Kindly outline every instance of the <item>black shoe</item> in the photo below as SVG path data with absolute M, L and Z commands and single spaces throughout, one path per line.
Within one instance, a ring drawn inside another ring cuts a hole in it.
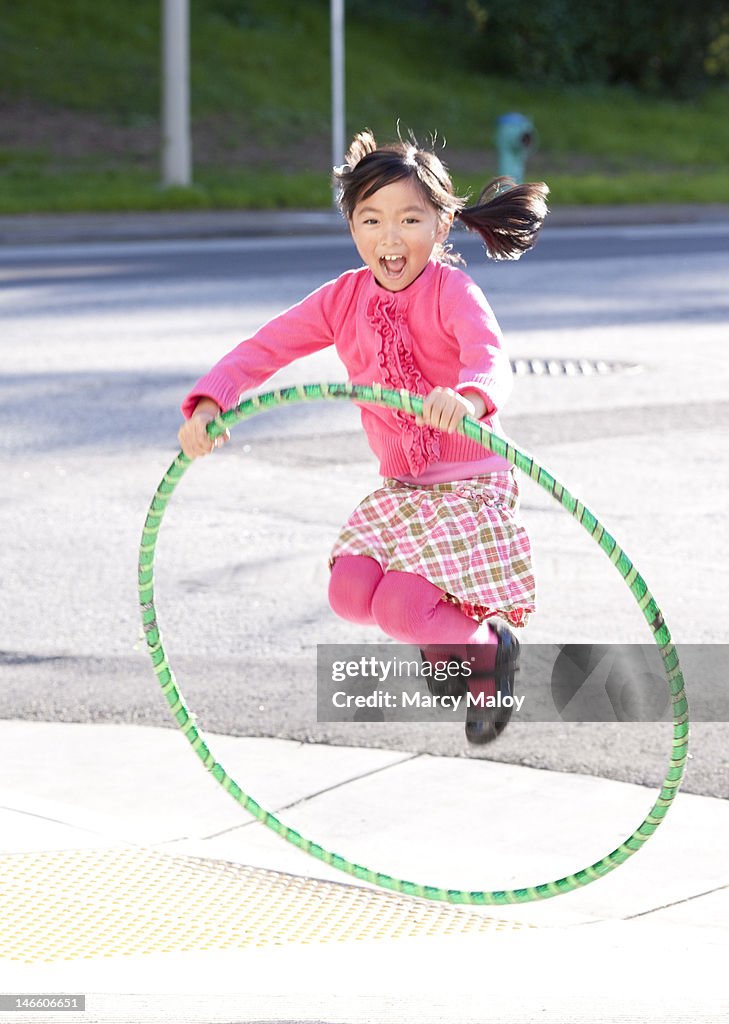
M 471 701 L 480 693 L 487 697 L 513 698 L 515 673 L 518 669 L 519 651 L 519 642 L 511 631 L 502 623 L 495 623 L 491 625 L 498 637 L 495 668 L 492 672 L 473 673 L 468 682 L 470 699 L 467 704 L 465 731 L 467 742 L 476 745 L 484 745 L 498 738 L 506 727 L 511 717 L 513 708 L 511 699 L 508 707 L 481 707 Z

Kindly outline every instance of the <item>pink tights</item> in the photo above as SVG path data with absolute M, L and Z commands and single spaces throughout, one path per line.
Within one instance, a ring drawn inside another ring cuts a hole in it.
M 487 624 L 479 625 L 453 605 L 442 601 L 444 591 L 417 574 L 394 571 L 383 572 L 378 562 L 367 556 L 344 555 L 336 559 L 331 574 L 329 588 L 329 603 L 337 615 L 354 623 L 375 625 L 398 642 L 426 647 L 427 656 L 444 656 L 466 658 L 465 645 L 477 645 L 481 650 L 477 665 L 481 671 L 494 668 L 497 637 Z

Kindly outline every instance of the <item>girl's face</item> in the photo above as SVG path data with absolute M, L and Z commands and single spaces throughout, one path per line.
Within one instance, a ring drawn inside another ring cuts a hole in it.
M 442 214 L 427 200 L 413 181 L 405 179 L 385 186 L 356 205 L 350 223 L 350 229 L 359 255 L 375 276 L 380 285 L 393 292 L 403 291 L 420 275 L 428 263 L 436 246 L 447 238 L 452 220 Z

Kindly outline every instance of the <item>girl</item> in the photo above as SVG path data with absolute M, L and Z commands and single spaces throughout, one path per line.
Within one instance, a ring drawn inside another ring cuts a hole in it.
M 332 550 L 329 601 L 336 614 L 354 623 L 373 624 L 399 642 L 420 645 L 426 659 L 462 659 L 461 693 L 466 677 L 471 693 L 510 694 L 519 644 L 502 621 L 522 627 L 535 605 L 529 539 L 517 520 L 518 492 L 513 470 L 507 462 L 454 431 L 465 415 L 473 416 L 499 434 L 498 415 L 511 387 L 511 372 L 496 320 L 482 292 L 465 273 L 452 265 L 457 259 L 445 245 L 455 217 L 482 237 L 490 258 L 515 259 L 533 246 L 546 213 L 547 186 L 542 183 L 517 185 L 505 177 L 492 180 L 473 207 L 456 195 L 447 169 L 435 154 L 403 140 L 380 148 L 367 130 L 355 136 L 343 166 L 334 170 L 341 208 L 364 266 L 330 281 L 236 347 L 196 384 L 182 405 L 185 421 L 178 434 L 185 455 L 193 459 L 213 450 L 205 426 L 221 412 L 237 405 L 242 391 L 256 387 L 292 360 L 334 344 L 353 383 L 402 388 L 424 396 L 422 416 L 416 420 L 402 412 L 374 406 L 361 407 L 361 420 L 384 477 L 383 486 L 362 501 L 343 528 Z M 466 732 L 469 742 L 486 743 L 502 731 L 509 715 L 469 703 Z

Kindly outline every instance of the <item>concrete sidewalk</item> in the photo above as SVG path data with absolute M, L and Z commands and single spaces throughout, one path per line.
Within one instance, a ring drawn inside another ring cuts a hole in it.
M 729 940 L 729 804 L 725 801 L 680 794 L 662 826 L 637 855 L 606 877 L 573 893 L 537 903 L 476 908 L 413 900 L 366 885 L 305 854 L 254 820 L 213 780 L 176 729 L 0 720 L 4 770 L 0 791 L 0 989 L 3 993 L 86 994 L 85 1013 L 44 1013 L 42 1020 L 125 1021 L 502 1021 L 506 1022 L 729 1021 L 729 990 L 725 969 Z M 498 890 L 550 881 L 594 863 L 620 844 L 639 825 L 655 799 L 654 791 L 630 784 L 469 759 L 212 735 L 211 751 L 245 791 L 303 835 L 352 860 L 400 878 L 451 888 Z M 38 1020 L 38 1013 L 18 1012 L 11 1020 Z
M 311 210 L 231 210 L 105 213 L 29 214 L 0 216 L 0 244 L 11 245 L 57 244 L 95 242 L 146 241 L 181 238 L 231 238 L 341 234 L 347 232 L 342 216 L 333 209 Z M 729 204 L 671 204 L 564 206 L 552 204 L 548 222 L 551 227 L 565 227 L 705 223 L 729 222 Z

